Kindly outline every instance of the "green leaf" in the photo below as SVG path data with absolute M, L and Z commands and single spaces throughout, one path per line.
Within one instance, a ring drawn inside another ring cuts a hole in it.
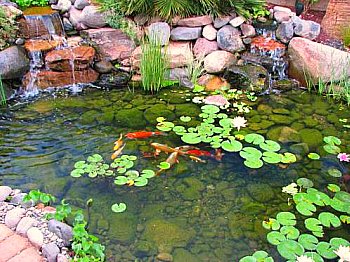
M 304 249 L 302 245 L 297 242 L 293 240 L 285 240 L 277 246 L 277 249 L 280 255 L 285 258 L 291 260 L 297 259 L 296 258 L 297 256 L 301 256 L 304 252 Z
M 260 159 L 262 157 L 262 153 L 258 149 L 251 147 L 244 147 L 239 153 L 242 158 L 249 160 L 256 159 Z
M 244 161 L 244 165 L 248 167 L 248 168 L 257 169 L 262 167 L 263 166 L 263 162 L 259 159 L 248 159 Z
M 221 119 L 219 122 L 220 126 L 222 126 L 224 128 L 231 128 L 233 123 L 232 124 L 232 119 L 230 118 L 223 118 L 225 119 Z
M 166 119 L 167 118 L 161 117 L 157 117 L 156 120 L 158 122 L 164 122 Z
M 186 133 L 186 131 L 185 127 L 181 126 L 175 126 L 174 125 L 173 130 L 177 135 L 184 135 L 182 134 Z
M 287 164 L 296 162 L 296 160 L 297 160 L 295 155 L 293 153 L 289 153 L 287 152 L 283 154 L 281 154 L 282 158 L 281 157 L 281 162 Z
M 350 216 L 345 215 L 341 215 L 340 218 L 341 221 L 345 224 L 350 224 Z
M 94 155 L 88 157 L 87 160 L 89 162 L 93 163 L 97 163 L 103 160 L 102 156 L 98 154 L 94 154 Z
M 331 245 L 335 250 L 339 248 L 340 245 L 345 246 L 350 246 L 350 242 L 347 240 L 342 238 L 336 237 L 334 238 L 332 238 L 329 243 L 331 244 Z
M 327 188 L 332 192 L 335 192 L 333 193 L 338 192 L 341 190 L 339 186 L 335 184 L 328 184 Z
M 74 164 L 74 168 L 79 169 L 83 169 L 85 167 L 86 163 L 85 161 L 79 161 Z
M 77 178 L 83 176 L 81 175 L 85 173 L 83 169 L 74 169 L 70 174 L 71 176 Z
M 181 116 L 180 119 L 182 122 L 190 122 L 191 121 L 191 117 L 189 116 Z
M 323 258 L 317 253 L 315 252 L 306 252 L 303 254 L 309 258 L 313 259 L 314 262 L 324 262 Z
M 226 151 L 231 152 L 238 152 L 243 149 L 242 143 L 236 140 L 233 140 L 229 141 L 225 141 L 221 143 L 221 147 Z
M 312 203 L 306 202 L 301 202 L 296 205 L 296 207 L 297 211 L 301 214 L 305 216 L 312 216 L 314 211 L 315 213 L 316 211 L 316 207 Z
M 121 202 L 122 203 L 117 204 L 117 203 L 112 205 L 111 208 L 113 212 L 117 213 L 121 213 L 125 211 L 127 207 L 126 204 Z
M 313 232 L 323 232 L 323 226 L 322 228 L 321 223 L 318 219 L 314 218 L 308 218 L 303 222 L 305 223 L 305 227 L 309 230 Z
M 115 184 L 118 185 L 124 185 L 128 182 L 128 178 L 124 176 L 117 176 L 115 180 L 114 181 Z
M 319 160 L 320 159 L 320 155 L 316 153 L 310 153 L 306 156 L 309 156 L 307 157 L 313 160 Z
M 201 109 L 203 113 L 212 114 L 218 113 L 220 110 L 220 108 L 214 105 L 205 105 L 201 107 Z
M 159 122 L 156 126 L 156 128 L 162 131 L 171 131 L 175 125 L 171 122 L 166 122 L 166 121 L 164 122 Z
M 341 140 L 337 137 L 333 136 L 326 136 L 328 137 L 324 137 L 323 140 L 326 143 L 330 145 L 339 145 L 341 144 Z
M 187 144 L 197 144 L 201 142 L 201 137 L 196 133 L 188 133 L 184 134 L 181 138 L 181 140 Z
M 334 252 L 335 249 L 332 247 L 330 243 L 324 242 L 319 242 L 316 248 L 317 253 L 323 257 L 327 259 L 333 259 L 337 257 L 337 256 Z
M 334 197 L 335 198 L 343 202 L 345 202 L 350 205 L 350 193 L 343 191 L 339 191 L 338 193 L 337 191 Z
M 136 170 L 130 170 L 126 172 L 125 175 L 128 179 L 129 180 L 134 180 L 139 177 L 139 172 Z
M 309 188 L 313 187 L 313 183 L 310 179 L 306 178 L 300 178 L 297 180 L 297 184 L 301 187 L 305 188 Z
M 298 239 L 298 241 L 305 249 L 310 250 L 315 250 L 318 243 L 318 239 L 314 236 L 310 234 L 301 234 Z
M 268 221 L 264 221 L 262 222 L 262 226 L 266 229 L 279 230 L 280 226 L 280 224 L 277 220 L 273 218 L 269 218 Z
M 270 151 L 275 152 L 280 150 L 281 149 L 280 145 L 276 142 L 271 140 L 265 140 L 265 142 L 260 144 L 259 143 L 260 148 L 266 151 Z
M 285 235 L 287 239 L 292 239 L 294 240 L 298 238 L 300 234 L 299 230 L 293 226 L 283 226 L 282 228 L 281 226 L 280 232 L 284 235 Z
M 151 178 L 153 178 L 156 174 L 153 170 L 145 169 L 141 171 L 142 176 L 141 174 L 141 176 L 148 179 Z
M 277 163 L 281 162 L 282 158 L 281 154 L 279 154 L 275 152 L 268 151 L 263 153 L 263 157 L 262 158 L 265 162 L 273 164 L 277 164 Z
M 331 200 L 329 196 L 326 194 L 317 190 L 317 189 L 312 188 L 308 188 L 307 191 L 307 198 L 311 201 L 317 205 L 321 206 L 328 205 L 329 205 Z
M 257 259 L 258 262 L 273 262 L 273 261 L 272 257 L 269 257 L 269 254 L 265 251 L 261 250 L 257 250 L 259 251 L 254 252 L 253 257 Z
M 295 226 L 296 224 L 296 218 L 294 214 L 290 212 L 279 212 L 276 217 L 277 221 L 282 225 L 289 226 Z
M 325 151 L 331 154 L 335 154 L 333 155 L 339 154 L 341 150 L 340 149 L 340 148 L 334 145 L 332 145 L 326 144 L 328 145 L 324 145 L 323 147 Z
M 277 231 L 272 231 L 267 234 L 267 238 L 268 242 L 274 245 L 278 245 L 282 242 L 286 240 L 286 237 L 281 233 Z
M 158 166 L 157 167 L 161 169 L 168 169 L 172 166 L 167 162 L 160 162 Z
M 249 134 L 244 137 L 244 138 L 247 143 L 251 143 L 255 145 L 259 145 L 265 141 L 265 139 L 262 135 L 253 133 L 254 134 Z
M 144 177 L 139 177 L 134 180 L 135 182 L 135 184 L 134 185 L 138 187 L 140 187 L 144 186 L 148 184 L 148 179 Z
M 339 218 L 335 215 L 329 212 L 321 212 L 318 217 L 318 219 L 321 223 L 323 226 L 327 227 L 331 227 L 331 226 L 336 228 L 337 227 L 341 226 L 341 222 Z
M 246 256 L 242 258 L 238 261 L 241 262 L 258 262 L 257 259 L 252 256 Z

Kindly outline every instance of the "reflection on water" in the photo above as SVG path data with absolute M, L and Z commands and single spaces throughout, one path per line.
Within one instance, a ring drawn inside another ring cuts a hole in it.
M 200 108 L 187 101 L 190 96 L 185 92 L 162 91 L 158 97 L 115 90 L 107 92 L 99 90 L 90 90 L 79 96 L 47 98 L 3 112 L 4 120 L 0 120 L 0 183 L 27 190 L 37 188 L 61 198 L 65 198 L 75 206 L 83 208 L 87 199 L 93 198 L 94 202 L 90 216 L 89 229 L 101 237 L 107 248 L 108 261 L 134 261 L 137 257 L 143 261 L 149 261 L 160 252 L 172 253 L 175 261 L 235 261 L 257 249 L 263 249 L 278 257 L 266 240 L 266 232 L 261 225 L 263 218 L 275 216 L 278 211 L 293 209 L 287 203 L 287 195 L 281 193 L 281 188 L 301 177 L 306 177 L 314 181 L 316 187 L 323 188 L 326 183 L 338 183 L 337 179 L 327 176 L 327 167 L 340 165 L 334 156 L 314 162 L 304 157 L 308 152 L 319 152 L 323 136 L 336 135 L 342 139 L 345 151 L 350 152 L 350 134 L 338 119 L 348 117 L 348 108 L 342 109 L 340 105 L 331 103 L 320 97 L 298 92 L 259 98 L 248 115 L 248 132 L 256 132 L 282 143 L 282 148 L 304 156 L 298 162 L 288 167 L 284 166 L 266 165 L 258 171 L 246 168 L 238 154 L 226 152 L 221 163 L 209 158 L 206 164 L 196 163 L 184 158 L 171 170 L 153 179 L 143 188 L 115 186 L 111 180 L 81 178 L 75 179 L 68 176 L 75 162 L 81 160 L 94 153 L 100 153 L 108 161 L 114 142 L 120 134 L 140 130 L 154 130 L 156 116 L 164 116 L 171 121 L 183 115 L 196 116 Z M 151 151 L 149 144 L 153 142 L 166 143 L 171 146 L 181 146 L 181 142 L 174 134 L 144 140 L 128 141 L 124 153 L 139 156 L 137 167 L 156 169 L 156 165 L 168 156 L 162 155 L 157 159 L 143 158 L 141 153 Z M 125 202 L 129 208 L 124 214 L 111 213 L 110 207 L 115 202 Z

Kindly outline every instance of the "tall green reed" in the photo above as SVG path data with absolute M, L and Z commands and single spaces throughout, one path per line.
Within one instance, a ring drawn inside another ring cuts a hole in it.
M 204 55 L 200 55 L 196 57 L 192 56 L 187 58 L 186 68 L 188 76 L 189 76 L 190 80 L 193 84 L 197 84 L 198 80 L 198 79 L 204 72 Z M 191 49 L 191 53 L 193 53 L 192 51 Z
M 163 86 L 165 82 L 169 60 L 166 51 L 166 47 L 162 47 L 160 39 L 152 37 L 152 39 L 146 38 L 143 41 L 141 45 L 142 52 L 140 64 L 140 67 L 142 79 L 142 84 L 145 91 L 153 93 L 157 93 Z
M 6 105 L 6 96 L 3 83 L 2 81 L 1 74 L 0 77 L 0 105 Z

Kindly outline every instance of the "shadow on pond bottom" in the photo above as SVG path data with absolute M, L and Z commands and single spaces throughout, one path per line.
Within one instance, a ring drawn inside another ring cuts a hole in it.
M 338 121 L 348 116 L 348 109 L 317 96 L 299 92 L 290 92 L 282 95 L 261 97 L 252 104 L 253 111 L 245 115 L 248 121 L 247 132 L 256 132 L 281 143 L 283 150 L 302 155 L 302 159 L 287 167 L 268 164 L 257 170 L 246 168 L 238 153 L 225 153 L 221 163 L 211 158 L 205 163 L 196 163 L 185 157 L 180 157 L 179 162 L 171 169 L 152 179 L 146 187 L 139 188 L 113 185 L 108 179 L 73 178 L 69 175 L 75 163 L 94 153 L 99 153 L 106 159 L 110 158 L 114 141 L 118 139 L 119 134 L 143 130 L 155 131 L 156 118 L 161 116 L 172 122 L 182 116 L 198 117 L 201 107 L 188 101 L 194 95 L 184 90 L 162 90 L 158 96 L 149 96 L 137 92 L 88 90 L 81 95 L 72 97 L 46 97 L 25 105 L 15 106 L 2 112 L 7 120 L 0 120 L 0 183 L 26 190 L 39 188 L 43 191 L 65 199 L 74 206 L 84 208 L 87 200 L 93 198 L 89 221 L 89 231 L 99 236 L 106 247 L 107 261 L 152 261 L 158 253 L 170 253 L 175 261 L 237 261 L 243 256 L 252 254 L 254 250 L 266 250 L 278 261 L 284 261 L 266 240 L 267 231 L 262 226 L 262 221 L 268 217 L 275 217 L 279 211 L 289 211 L 294 209 L 287 202 L 288 195 L 282 193 L 282 188 L 300 177 L 307 177 L 314 182 L 316 188 L 323 189 L 329 183 L 339 183 L 338 179 L 327 176 L 327 167 L 340 165 L 336 158 L 326 158 L 316 161 L 304 157 L 309 152 L 321 152 L 323 136 L 333 135 L 342 139 L 345 152 L 350 152 L 350 132 Z M 162 153 L 157 159 L 143 157 L 143 152 L 151 152 L 150 142 L 164 143 L 174 147 L 184 144 L 176 135 L 170 133 L 165 136 L 156 136 L 141 140 L 128 140 L 122 153 L 138 155 L 137 167 L 154 169 L 160 161 L 164 161 L 168 157 Z M 117 202 L 127 203 L 127 212 L 117 214 L 112 212 L 110 206 Z M 350 233 L 343 230 L 337 234 L 349 239 Z M 201 147 L 207 151 L 211 148 Z

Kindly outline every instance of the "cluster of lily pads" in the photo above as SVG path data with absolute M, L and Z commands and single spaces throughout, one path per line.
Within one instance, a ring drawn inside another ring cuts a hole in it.
M 167 121 L 162 117 L 157 118 L 157 129 L 165 132 L 171 130 L 181 137 L 182 141 L 187 144 L 193 144 L 206 143 L 215 149 L 221 148 L 228 152 L 239 152 L 240 156 L 245 159 L 244 164 L 250 168 L 259 168 L 263 166 L 263 162 L 274 164 L 283 163 L 288 164 L 296 161 L 296 155 L 287 152 L 283 154 L 277 153 L 281 148 L 277 142 L 270 140 L 266 140 L 262 135 L 254 133 L 246 135 L 245 136 L 236 132 L 235 128 L 239 129 L 245 126 L 245 119 L 241 117 L 230 118 L 227 114 L 220 112 L 220 107 L 213 105 L 205 105 L 201 107 L 202 113 L 198 116 L 203 119 L 201 123 L 195 127 L 191 127 L 187 128 L 181 125 L 176 125 L 172 122 Z M 192 121 L 190 116 L 181 116 L 179 120 L 185 123 Z M 244 147 L 241 141 L 238 140 L 243 140 L 248 143 L 257 147 Z

